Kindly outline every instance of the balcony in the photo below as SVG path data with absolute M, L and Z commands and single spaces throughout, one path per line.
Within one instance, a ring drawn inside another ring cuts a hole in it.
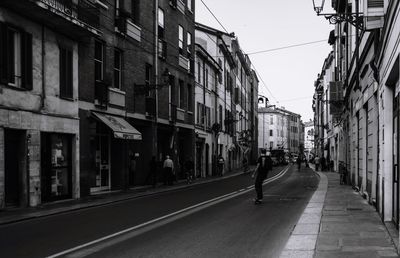
M 179 54 L 179 66 L 183 68 L 188 71 L 190 71 L 189 62 L 189 60 L 185 57 L 183 55 Z
M 74 37 L 83 37 L 89 35 L 101 35 L 100 31 L 98 30 L 99 26 L 100 10 L 90 0 L 26 0 L 22 1 L 8 0 L 1 0 L 0 5 L 10 9 L 21 15 L 25 16 L 29 19 L 42 23 L 48 27 L 57 31 L 61 31 L 65 34 Z
M 125 92 L 115 88 L 108 88 L 108 96 L 109 104 L 112 105 L 125 108 Z

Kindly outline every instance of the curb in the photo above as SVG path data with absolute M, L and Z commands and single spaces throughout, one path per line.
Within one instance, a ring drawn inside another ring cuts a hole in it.
M 287 258 L 291 257 L 302 258 L 313 258 L 314 256 L 315 250 L 321 223 L 322 213 L 328 186 L 328 180 L 327 176 L 314 170 L 320 178 L 320 181 L 317 189 L 312 196 L 292 232 L 279 258 Z

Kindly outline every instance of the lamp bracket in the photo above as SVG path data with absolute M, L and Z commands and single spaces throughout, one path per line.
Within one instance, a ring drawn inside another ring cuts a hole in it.
M 328 20 L 330 24 L 337 24 L 341 23 L 345 21 L 348 22 L 355 27 L 361 30 L 363 30 L 364 29 L 362 15 L 355 13 L 319 13 L 316 15 L 321 16 L 323 16 Z M 357 18 L 358 16 L 358 20 L 357 22 Z

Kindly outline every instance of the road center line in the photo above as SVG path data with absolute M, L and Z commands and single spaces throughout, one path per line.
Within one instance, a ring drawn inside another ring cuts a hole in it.
M 233 192 L 202 202 L 180 210 L 163 216 L 143 223 L 126 229 L 103 237 L 97 239 L 86 243 L 63 251 L 52 255 L 48 256 L 48 258 L 53 258 L 62 256 L 93 246 L 102 242 L 140 229 L 144 229 L 144 228 L 156 223 L 160 226 L 166 224 L 161 221 L 165 221 L 168 223 L 188 215 L 216 204 L 233 198 L 240 195 L 244 194 L 254 189 L 254 186 L 250 186 L 237 191 Z M 288 170 L 290 166 L 287 166 L 276 175 L 272 177 L 265 180 L 263 186 L 282 177 Z M 82 257 L 89 254 L 83 251 L 71 256 L 72 257 Z M 106 246 L 101 246 L 98 248 L 90 248 L 89 252 L 93 253 L 100 250 Z M 154 226 L 149 229 L 155 228 Z M 173 217 L 177 217 L 174 220 Z

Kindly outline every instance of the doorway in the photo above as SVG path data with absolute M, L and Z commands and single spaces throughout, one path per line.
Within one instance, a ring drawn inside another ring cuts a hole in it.
M 42 201 L 47 202 L 72 198 L 72 136 L 66 134 L 46 133 L 42 133 L 41 139 L 42 159 L 42 171 L 41 175 L 42 187 Z
M 27 194 L 23 193 L 27 193 L 26 152 L 26 146 L 25 142 L 26 136 L 26 132 L 21 130 L 4 129 L 4 147 L 5 169 L 5 207 L 18 207 L 27 205 Z

